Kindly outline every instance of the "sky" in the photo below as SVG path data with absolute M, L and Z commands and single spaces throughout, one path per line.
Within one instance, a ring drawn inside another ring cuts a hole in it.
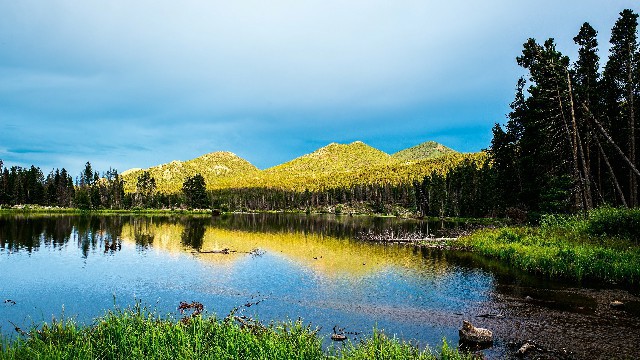
M 390 154 L 432 139 L 461 152 L 475 152 L 490 146 L 492 124 L 505 122 L 518 78 L 526 74 L 515 62 L 527 38 L 556 38 L 558 49 L 575 60 L 577 50 L 572 40 L 585 20 L 599 31 L 600 57 L 606 60 L 611 27 L 625 7 L 640 12 L 638 0 L 495 0 L 475 1 L 349 0 L 294 1 L 114 0 L 0 0 L 0 157 L 7 166 L 40 166 L 46 174 L 52 169 L 64 167 L 75 175 L 90 161 L 95 170 L 145 168 L 174 160 L 188 160 L 213 151 L 232 151 L 263 170 L 335 142 L 348 143 L 359 140 Z

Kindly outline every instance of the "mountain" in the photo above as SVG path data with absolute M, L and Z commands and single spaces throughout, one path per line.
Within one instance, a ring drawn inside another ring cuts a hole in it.
M 265 173 L 272 174 L 278 173 L 293 174 L 315 174 L 351 171 L 368 167 L 390 164 L 396 161 L 388 154 L 359 141 L 348 144 L 344 144 L 332 143 L 313 152 L 302 156 L 280 165 L 265 170 Z
M 336 188 L 350 188 L 356 185 L 412 183 L 435 171 L 443 172 L 464 160 L 481 161 L 484 157 L 483 153 L 463 154 L 431 141 L 399 152 L 392 156 L 360 141 L 347 144 L 332 143 L 313 152 L 284 163 L 262 171 L 243 159 L 230 152 L 218 152 L 207 154 L 189 161 L 175 161 L 149 168 L 149 172 L 156 181 L 158 193 L 173 193 L 180 192 L 185 179 L 198 173 L 204 177 L 208 189 L 249 188 L 270 188 L 291 190 L 300 192 Z M 143 169 L 131 169 L 122 173 L 126 192 L 134 192 L 138 176 L 142 173 Z
M 241 158 L 230 152 L 213 152 L 188 161 L 174 161 L 147 169 L 152 177 L 156 180 L 157 191 L 165 193 L 174 193 L 180 191 L 184 182 L 187 177 L 200 173 L 204 178 L 208 188 L 212 189 L 223 187 L 229 187 L 237 179 L 247 179 L 258 175 L 260 170 L 246 160 Z M 142 169 L 131 169 L 121 173 L 125 183 L 125 190 L 129 192 L 134 192 L 138 176 L 145 170 Z
M 392 157 L 400 161 L 406 162 L 409 161 L 414 161 L 426 159 L 433 159 L 448 154 L 456 153 L 456 151 L 434 141 L 428 141 L 415 146 L 398 152 L 392 155 Z

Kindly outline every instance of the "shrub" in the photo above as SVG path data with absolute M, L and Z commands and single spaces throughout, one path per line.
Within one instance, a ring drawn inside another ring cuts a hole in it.
M 620 209 L 608 207 L 603 207 L 589 212 L 588 219 L 587 231 L 590 235 L 599 236 L 620 237 L 620 238 L 637 240 L 640 235 L 640 209 Z

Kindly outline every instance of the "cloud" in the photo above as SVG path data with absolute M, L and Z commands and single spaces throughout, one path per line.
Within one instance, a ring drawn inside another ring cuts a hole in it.
M 213 150 L 231 150 L 264 168 L 313 150 L 323 141 L 361 140 L 387 146 L 386 151 L 440 137 L 471 151 L 486 147 L 491 124 L 504 120 L 517 78 L 523 73 L 513 61 L 527 37 L 557 37 L 560 51 L 576 53 L 571 40 L 584 21 L 590 21 L 600 32 L 604 58 L 608 32 L 622 8 L 637 7 L 636 1 L 549 1 L 524 2 L 508 0 L 473 2 L 458 0 L 445 2 L 431 1 L 336 0 L 314 1 L 150 1 L 25 0 L 0 3 L 0 107 L 1 143 L 8 148 L 31 149 L 46 145 L 50 154 L 24 153 L 20 161 L 41 162 L 79 168 L 89 159 L 121 168 L 144 167 L 176 159 L 188 159 Z M 62 161 L 80 161 L 73 166 Z
M 43 153 L 47 153 L 50 151 L 43 149 L 30 149 L 20 148 L 18 149 L 8 149 L 5 151 L 6 153 L 21 154 L 34 154 Z

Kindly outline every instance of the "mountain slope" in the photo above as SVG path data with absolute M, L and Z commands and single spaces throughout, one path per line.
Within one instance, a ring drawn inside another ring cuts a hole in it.
M 481 161 L 485 158 L 485 153 L 465 154 L 459 153 L 434 142 L 427 142 L 391 155 L 358 141 L 348 144 L 332 143 L 315 151 L 274 167 L 261 171 L 247 161 L 229 152 L 214 152 L 186 162 L 175 161 L 148 169 L 152 177 L 156 179 L 157 191 L 163 193 L 180 193 L 185 178 L 199 173 L 204 177 L 208 189 L 259 188 L 270 188 L 290 190 L 301 192 L 337 188 L 350 188 L 356 185 L 384 184 L 395 185 L 419 180 L 434 171 L 444 172 L 464 160 Z M 122 174 L 127 192 L 134 192 L 138 176 L 142 173 L 143 169 L 129 169 Z
M 237 179 L 251 178 L 257 175 L 260 170 L 246 160 L 241 158 L 230 152 L 213 152 L 188 161 L 174 161 L 149 168 L 150 175 L 156 180 L 157 191 L 165 193 L 174 193 L 180 191 L 184 182 L 187 177 L 200 173 L 204 178 L 208 188 L 212 189 L 229 186 Z M 122 173 L 122 176 L 125 181 L 125 190 L 129 192 L 134 192 L 138 176 L 145 170 L 141 169 L 131 169 Z
M 432 159 L 448 154 L 456 153 L 456 151 L 434 141 L 428 141 L 415 146 L 398 152 L 392 155 L 392 157 L 398 160 L 406 162 L 407 161 L 414 161 L 426 159 Z
M 366 167 L 384 165 L 396 162 L 391 156 L 360 141 L 357 141 L 350 144 L 344 144 L 332 143 L 313 152 L 302 156 L 280 165 L 265 170 L 265 173 L 273 174 L 277 173 L 298 174 L 312 173 L 314 174 L 351 171 Z

